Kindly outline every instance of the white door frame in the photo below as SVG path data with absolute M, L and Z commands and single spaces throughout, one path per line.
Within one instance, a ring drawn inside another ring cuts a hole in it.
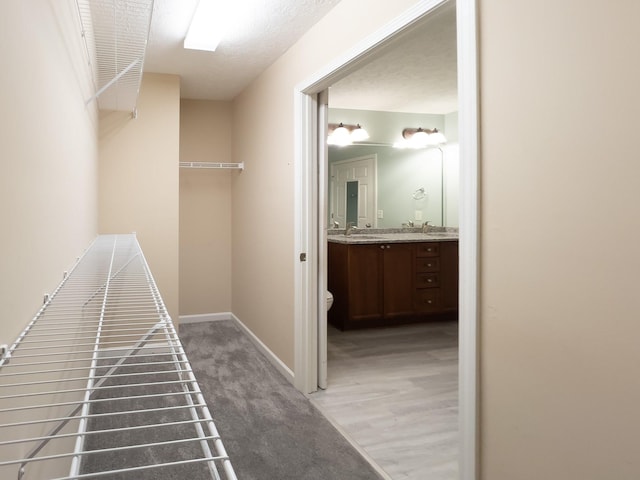
M 317 356 L 318 308 L 324 308 L 324 297 L 318 298 L 318 282 L 323 283 L 325 273 L 318 268 L 319 246 L 326 237 L 325 206 L 318 204 L 318 188 L 326 189 L 326 177 L 319 174 L 317 151 L 317 94 L 358 68 L 360 62 L 382 44 L 423 18 L 432 10 L 448 0 L 422 0 L 340 57 L 294 88 L 295 128 L 295 269 L 295 337 L 294 381 L 297 388 L 305 394 L 317 390 Z M 478 127 L 478 71 L 477 67 L 476 0 L 457 0 L 457 32 L 460 174 L 459 220 L 460 232 L 459 250 L 460 266 L 459 307 L 459 479 L 464 480 L 475 480 L 477 476 L 478 397 L 477 392 L 478 250 L 478 182 L 478 158 L 479 154 Z M 299 258 L 302 253 L 306 254 L 307 262 Z

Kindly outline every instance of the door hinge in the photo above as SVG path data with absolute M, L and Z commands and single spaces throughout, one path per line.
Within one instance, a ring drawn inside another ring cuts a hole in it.
M 307 258 L 307 254 L 305 253 L 300 253 L 299 258 L 300 258 L 300 262 L 306 262 Z

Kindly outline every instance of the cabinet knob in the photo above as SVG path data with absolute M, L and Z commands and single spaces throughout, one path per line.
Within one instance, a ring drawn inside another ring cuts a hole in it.
M 426 304 L 427 303 L 428 304 L 432 304 L 432 300 L 427 300 Z
M 387 245 L 386 248 L 389 249 L 391 248 L 390 245 Z
M 433 264 L 429 263 L 428 262 L 427 267 L 432 267 L 432 265 Z
M 433 280 L 430 278 L 426 281 L 429 283 L 432 283 Z
M 380 245 L 380 249 L 384 249 L 385 248 L 384 245 Z

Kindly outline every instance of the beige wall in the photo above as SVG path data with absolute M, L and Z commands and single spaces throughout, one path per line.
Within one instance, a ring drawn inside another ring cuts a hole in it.
M 2 227 L 0 239 L 0 343 L 11 344 L 41 306 L 44 293 L 52 291 L 62 279 L 63 271 L 68 270 L 97 233 L 97 118 L 94 104 L 85 107 L 85 100 L 91 97 L 91 83 L 82 46 L 74 0 L 35 0 L 27 2 L 12 0 L 0 4 L 0 56 L 3 66 L 0 82 L 0 219 Z
M 578 1 L 546 2 L 480 0 L 481 129 L 482 150 L 481 267 L 481 444 L 482 479 L 495 480 L 637 479 L 640 475 L 637 433 L 640 429 L 638 368 L 640 364 L 640 255 L 637 244 L 640 233 L 640 166 L 637 141 L 638 112 L 640 108 L 640 58 L 636 52 L 640 3 L 631 0 L 612 4 Z
M 74 0 L 11 0 L 0 3 L 0 58 L 4 67 L 0 78 L 0 223 L 0 343 L 12 343 L 42 305 L 44 293 L 53 291 L 62 279 L 63 271 L 69 270 L 97 234 L 97 113 L 94 104 L 84 105 L 92 93 L 91 79 L 83 48 Z M 68 460 L 35 463 L 26 468 L 27 477 L 35 479 L 68 475 Z M 0 413 L 0 424 L 34 419 L 34 411 Z M 3 447 L 4 459 L 25 456 L 32 445 L 18 444 Z M 25 437 L 43 435 L 50 426 L 35 424 L 20 431 Z M 45 454 L 60 453 L 66 448 L 73 448 L 72 439 L 45 448 Z M 0 478 L 17 478 L 18 465 L 0 467 Z M 2 401 L 2 408 L 24 406 L 24 398 Z M 0 435 L 4 440 L 17 432 L 5 428 Z M 26 387 L 12 387 L 10 394 L 24 393 Z M 64 414 L 61 408 L 49 410 L 52 417 Z M 62 398 L 41 397 L 41 403 L 58 401 Z M 67 372 L 46 378 L 50 380 L 69 377 Z M 5 383 L 16 383 L 15 378 L 7 377 Z M 30 381 L 41 379 L 31 376 Z
M 239 171 L 200 169 L 180 169 L 180 315 L 190 315 L 227 312 L 231 312 L 231 175 L 240 175 Z M 187 162 L 232 162 L 231 149 L 231 103 L 183 99 L 181 103 L 180 122 L 180 160 Z
M 307 78 L 369 34 L 380 28 L 416 1 L 367 2 L 367 15 L 362 14 L 362 2 L 355 0 L 344 0 L 277 61 L 234 101 L 233 130 L 234 134 L 233 153 L 235 162 L 245 162 L 245 170 L 232 181 L 232 229 L 233 247 L 232 310 L 284 363 L 294 368 L 294 259 L 294 180 L 293 161 L 294 149 L 293 98 L 294 86 Z M 238 133 L 251 131 L 251 139 Z
M 180 81 L 177 75 L 144 74 L 138 101 L 138 117 L 134 120 L 129 112 L 100 112 L 99 153 L 99 233 L 129 233 L 135 231 L 170 315 L 177 323 L 179 308 L 178 238 L 179 192 L 179 137 Z

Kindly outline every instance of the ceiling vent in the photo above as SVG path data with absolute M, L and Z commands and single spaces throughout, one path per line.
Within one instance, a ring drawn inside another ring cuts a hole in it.
M 97 99 L 99 110 L 114 110 L 135 112 L 142 75 L 145 52 L 149 33 L 154 0 L 76 0 L 82 24 L 82 32 L 97 86 L 96 93 L 89 101 Z

